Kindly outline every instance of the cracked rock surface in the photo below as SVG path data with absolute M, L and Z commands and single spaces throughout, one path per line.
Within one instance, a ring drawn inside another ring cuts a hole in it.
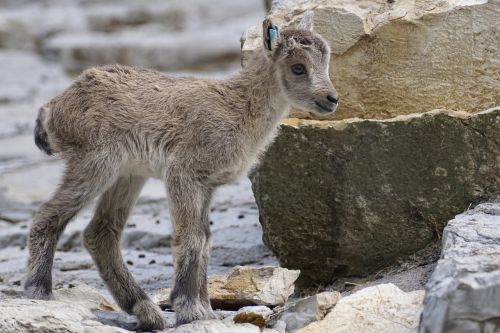
M 500 292 L 500 196 L 495 199 L 481 204 L 457 216 L 448 223 L 443 233 L 443 247 L 441 257 L 426 286 L 426 294 L 420 328 L 420 333 L 465 333 L 497 332 L 500 328 L 500 310 L 498 301 Z

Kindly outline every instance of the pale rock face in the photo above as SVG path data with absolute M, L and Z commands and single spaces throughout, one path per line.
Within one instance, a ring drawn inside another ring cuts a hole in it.
M 429 111 L 437 108 L 474 112 L 500 105 L 500 51 L 500 5 L 499 1 L 475 0 L 448 0 L 444 1 L 428 0 L 400 0 L 390 4 L 385 1 L 327 0 L 300 1 L 276 1 L 271 12 L 272 19 L 283 28 L 295 26 L 305 10 L 314 10 L 314 31 L 323 35 L 330 42 L 332 53 L 330 68 L 330 76 L 340 96 L 339 109 L 328 119 L 341 119 L 354 117 L 383 119 L 403 114 Z M 260 46 L 260 26 L 247 32 L 243 50 L 243 64 L 255 49 Z M 314 117 L 307 112 L 293 111 L 291 116 L 304 117 Z
M 80 305 L 57 301 L 43 301 L 20 299 L 10 299 L 0 301 L 0 332 L 7 332 L 32 333 L 44 332 L 89 333 L 121 333 L 130 332 L 120 328 L 104 325 L 97 321 L 92 312 L 87 308 Z
M 376 286 L 365 288 L 349 296 L 342 298 L 328 315 L 321 321 L 313 323 L 299 330 L 298 333 L 350 333 L 354 332 L 373 333 L 412 333 L 417 332 L 419 319 L 422 307 L 422 302 L 425 292 L 421 290 L 405 293 L 393 284 L 384 284 Z

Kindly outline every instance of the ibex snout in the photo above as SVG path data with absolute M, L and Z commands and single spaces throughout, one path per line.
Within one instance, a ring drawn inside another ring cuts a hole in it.
M 316 106 L 320 109 L 321 113 L 330 113 L 335 112 L 338 106 L 339 102 L 339 97 L 337 92 L 333 89 L 323 93 L 317 94 L 318 97 L 316 98 L 315 102 Z
M 338 104 L 339 100 L 339 98 L 337 94 L 333 95 L 334 94 L 328 94 L 327 97 L 328 100 L 334 104 Z

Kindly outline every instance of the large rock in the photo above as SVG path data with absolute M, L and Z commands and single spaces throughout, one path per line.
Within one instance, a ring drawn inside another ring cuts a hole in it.
M 500 27 L 500 3 L 496 0 L 443 0 L 400 0 L 396 1 L 376 0 L 279 0 L 274 2 L 271 16 L 282 28 L 296 25 L 305 10 L 311 9 L 315 12 L 314 31 L 323 35 L 331 43 L 332 55 L 330 66 L 330 76 L 339 93 L 341 101 L 338 110 L 331 118 L 336 119 L 355 117 L 383 119 L 405 114 L 429 111 L 438 108 L 475 112 L 496 106 L 500 104 Z M 248 31 L 243 49 L 244 63 L 255 49 L 262 46 L 260 25 Z
M 469 210 L 450 221 L 444 230 L 442 255 L 426 287 L 427 290 L 420 328 L 420 333 L 469 333 L 496 332 L 500 331 L 500 324 L 498 320 L 500 313 L 499 299 L 500 291 L 500 197 L 498 200 L 478 205 L 473 210 Z
M 341 299 L 329 314 L 321 321 L 313 323 L 298 331 L 298 333 L 350 333 L 354 332 L 373 333 L 416 333 L 418 328 L 418 321 L 422 307 L 422 302 L 425 292 L 421 290 L 405 293 L 393 284 L 383 284 L 363 289 L 347 297 Z
M 223 276 L 212 276 L 208 278 L 208 290 L 211 303 L 214 308 L 219 309 L 238 309 L 244 306 L 253 305 L 263 305 L 270 306 L 283 305 L 294 291 L 294 284 L 300 272 L 296 270 L 290 270 L 278 267 L 253 267 L 237 266 Z M 170 289 L 166 288 L 161 290 L 154 296 L 154 301 L 163 308 L 170 307 Z
M 340 121 L 320 121 L 291 119 L 282 126 L 280 134 L 252 176 L 253 188 L 260 211 L 260 221 L 264 230 L 264 241 L 277 256 L 283 267 L 301 270 L 300 283 L 328 283 L 340 276 L 367 275 L 395 262 L 399 258 L 424 248 L 435 241 L 449 219 L 464 210 L 477 200 L 488 196 L 500 188 L 500 108 L 473 114 L 463 112 L 437 111 L 395 118 L 383 121 L 352 119 Z

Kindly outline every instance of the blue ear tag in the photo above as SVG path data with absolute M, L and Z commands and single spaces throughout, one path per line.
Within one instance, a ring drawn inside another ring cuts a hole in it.
M 278 34 L 278 27 L 274 25 L 272 25 L 268 27 L 268 49 L 271 51 L 274 40 L 277 38 Z

